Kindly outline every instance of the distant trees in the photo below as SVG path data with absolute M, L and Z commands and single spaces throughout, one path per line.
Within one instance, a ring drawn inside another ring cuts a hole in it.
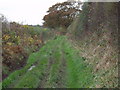
M 76 18 L 79 13 L 81 12 L 80 7 L 81 3 L 79 2 L 65 2 L 61 3 L 58 3 L 49 8 L 48 12 L 47 10 L 48 14 L 44 16 L 43 20 L 45 21 L 43 24 L 44 26 L 52 28 L 61 27 L 67 28 L 71 23 L 72 22 L 74 18 Z

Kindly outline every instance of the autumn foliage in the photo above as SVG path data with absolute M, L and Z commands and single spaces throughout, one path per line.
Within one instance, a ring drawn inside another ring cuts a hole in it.
M 79 13 L 81 12 L 80 7 L 81 3 L 73 2 L 75 3 L 69 2 L 65 2 L 61 3 L 58 3 L 49 8 L 48 12 L 47 10 L 48 14 L 44 16 L 43 20 L 45 21 L 44 24 L 44 26 L 52 28 L 61 27 L 67 28 L 72 22 L 74 18 L 76 18 Z

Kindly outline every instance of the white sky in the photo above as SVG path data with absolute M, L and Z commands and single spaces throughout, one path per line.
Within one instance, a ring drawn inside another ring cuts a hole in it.
M 8 20 L 9 21 L 15 21 L 21 23 L 23 22 L 23 24 L 28 24 L 32 25 L 31 24 L 33 25 L 38 24 L 42 25 L 43 20 L 42 20 L 48 9 L 50 7 L 58 2 L 63 2 L 68 0 L 0 0 L 0 14 L 6 15 L 5 16 Z
M 6 15 L 4 16 L 7 17 L 8 21 L 15 21 L 21 23 L 23 22 L 23 24 L 31 24 L 33 25 L 38 24 L 42 25 L 43 20 L 42 20 L 48 9 L 50 7 L 58 2 L 63 2 L 68 0 L 0 0 L 0 14 Z M 85 0 L 79 0 L 82 1 L 87 1 Z M 117 0 L 112 0 L 115 1 Z

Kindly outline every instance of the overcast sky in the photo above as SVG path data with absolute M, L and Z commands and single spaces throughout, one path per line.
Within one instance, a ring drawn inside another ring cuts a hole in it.
M 34 25 L 37 24 L 42 25 L 43 20 L 42 22 L 42 20 L 48 9 L 50 7 L 58 2 L 62 2 L 67 0 L 0 0 L 0 14 L 2 14 L 6 16 L 9 22 L 10 21 L 15 21 L 21 23 L 23 22 L 23 24 L 28 24 L 32 25 L 30 24 Z

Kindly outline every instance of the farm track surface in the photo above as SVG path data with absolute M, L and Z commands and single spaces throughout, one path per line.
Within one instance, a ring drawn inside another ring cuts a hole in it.
M 92 77 L 91 73 L 91 69 L 89 67 L 87 68 L 85 64 L 84 66 L 84 60 L 79 56 L 78 52 L 79 51 L 75 49 L 66 38 L 67 37 L 58 37 L 57 39 L 53 40 L 52 40 L 42 47 L 40 51 L 36 53 L 33 53 L 29 58 L 26 66 L 22 69 L 12 73 L 9 77 L 4 80 L 2 84 L 3 84 L 3 88 L 8 88 L 6 87 L 15 88 L 38 88 L 36 89 L 43 88 L 67 88 L 65 87 L 72 88 L 84 87 L 85 85 L 88 86 L 92 83 L 91 79 Z

